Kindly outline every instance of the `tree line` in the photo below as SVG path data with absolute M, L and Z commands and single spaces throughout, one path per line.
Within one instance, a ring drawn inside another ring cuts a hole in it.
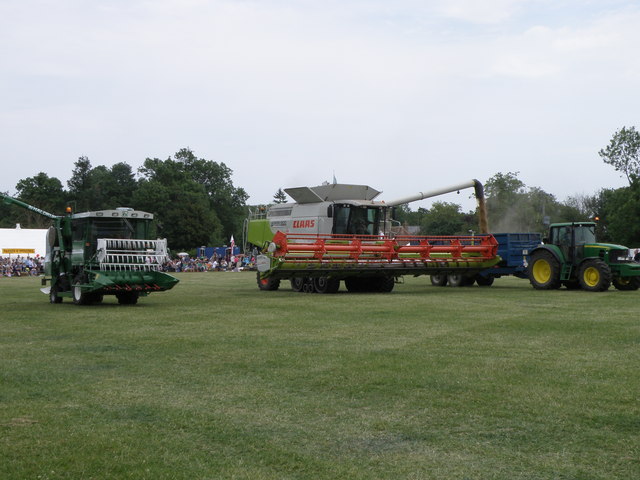
M 111 166 L 92 166 L 88 157 L 79 157 L 65 188 L 60 180 L 43 172 L 19 181 L 16 186 L 16 197 L 25 202 L 58 215 L 70 204 L 76 212 L 128 206 L 153 213 L 156 219 L 157 236 L 167 238 L 172 249 L 191 250 L 203 245 L 222 245 L 227 243 L 232 235 L 239 240 L 242 235 L 242 224 L 248 213 L 247 194 L 243 188 L 234 186 L 231 178 L 232 170 L 223 163 L 199 158 L 186 147 L 167 159 L 147 158 L 136 172 L 124 161 Z M 629 185 L 618 189 L 603 189 L 592 195 L 577 195 L 562 201 L 538 187 L 527 186 L 518 176 L 520 172 L 499 172 L 483 182 L 491 232 L 544 232 L 550 222 L 564 222 L 598 219 L 598 239 L 635 247 L 640 245 L 640 135 L 634 127 L 623 127 L 614 134 L 609 144 L 598 152 L 601 158 L 627 179 Z M 477 231 L 477 211 L 463 212 L 458 204 L 446 202 L 434 202 L 431 207 L 411 210 L 407 204 L 396 209 L 396 220 L 406 225 L 419 226 L 421 234 L 438 235 L 466 234 Z M 0 227 L 9 228 L 20 222 L 25 228 L 46 228 L 49 224 L 48 219 L 16 206 L 0 204 Z M 273 204 L 287 201 L 286 194 L 279 187 L 273 198 Z

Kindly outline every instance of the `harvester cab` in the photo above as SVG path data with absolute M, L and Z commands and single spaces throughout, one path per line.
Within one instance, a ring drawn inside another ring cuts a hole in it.
M 476 179 L 461 184 L 385 202 L 376 200 L 380 192 L 366 185 L 326 184 L 314 187 L 301 187 L 284 189 L 295 202 L 273 205 L 264 211 L 254 212 L 245 223 L 245 237 L 248 243 L 257 249 L 258 285 L 261 290 L 277 290 L 282 279 L 289 279 L 295 291 L 330 293 L 337 292 L 342 279 L 348 291 L 391 291 L 397 278 L 405 274 L 417 275 L 457 272 L 475 272 L 498 262 L 495 239 L 488 233 L 482 186 Z M 403 235 L 392 228 L 392 209 L 396 206 L 446 193 L 454 192 L 471 187 L 475 188 L 480 207 L 480 235 L 468 236 L 426 237 Z
M 140 296 L 145 296 L 152 292 L 169 290 L 178 283 L 178 279 L 162 271 L 164 263 L 170 258 L 166 239 L 150 239 L 153 227 L 153 214 L 126 208 L 86 212 L 74 214 L 69 207 L 65 216 L 56 216 L 8 196 L 2 195 L 5 203 L 19 206 L 49 218 L 53 224 L 48 230 L 46 240 L 45 275 L 42 280 L 44 294 L 48 294 L 51 303 L 60 303 L 66 297 L 71 298 L 75 304 L 81 305 L 102 302 L 104 295 L 115 295 L 120 304 L 136 304 Z
M 548 237 L 544 239 L 544 243 L 530 253 L 529 281 L 534 288 L 543 290 L 556 289 L 563 285 L 570 289 L 581 288 L 588 291 L 606 291 L 612 283 L 618 290 L 637 290 L 640 286 L 640 264 L 629 257 L 629 249 L 623 245 L 596 243 L 596 223 L 592 222 L 555 223 L 550 225 Z

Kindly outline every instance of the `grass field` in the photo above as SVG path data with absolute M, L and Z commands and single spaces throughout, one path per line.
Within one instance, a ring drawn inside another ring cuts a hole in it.
M 277 292 L 259 292 L 253 273 L 179 274 L 181 282 L 174 290 L 142 298 L 137 306 L 119 306 L 111 296 L 98 306 L 50 305 L 36 278 L 0 278 L 0 479 L 600 479 L 640 479 L 640 292 L 534 291 L 525 280 L 501 278 L 490 288 L 438 288 L 430 286 L 426 277 L 407 279 L 390 294 L 305 294 L 292 292 L 286 284 Z

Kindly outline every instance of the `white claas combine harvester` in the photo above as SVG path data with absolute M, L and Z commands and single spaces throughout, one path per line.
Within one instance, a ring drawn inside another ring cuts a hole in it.
M 398 279 L 404 275 L 429 275 L 474 274 L 498 263 L 501 259 L 497 254 L 498 243 L 488 230 L 482 183 L 472 180 L 467 182 L 386 202 L 374 200 L 381 193 L 367 185 L 327 184 L 314 187 L 301 187 L 284 189 L 296 203 L 276 204 L 257 212 L 253 212 L 245 223 L 245 240 L 259 251 L 257 258 L 257 282 L 260 290 L 277 290 L 282 280 L 290 280 L 293 291 L 328 293 L 338 292 L 342 280 L 348 292 L 390 292 Z M 473 187 L 479 204 L 479 235 L 463 236 L 417 236 L 400 234 L 397 228 L 392 228 L 392 207 Z

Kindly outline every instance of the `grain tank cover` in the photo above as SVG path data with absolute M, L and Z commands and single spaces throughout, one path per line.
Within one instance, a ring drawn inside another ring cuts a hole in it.
M 327 184 L 313 187 L 298 187 L 285 189 L 285 192 L 293 198 L 295 202 L 300 204 L 307 203 L 313 203 L 326 201 L 330 202 L 346 200 L 360 200 L 371 201 L 381 193 L 371 187 L 364 185 L 340 184 Z

